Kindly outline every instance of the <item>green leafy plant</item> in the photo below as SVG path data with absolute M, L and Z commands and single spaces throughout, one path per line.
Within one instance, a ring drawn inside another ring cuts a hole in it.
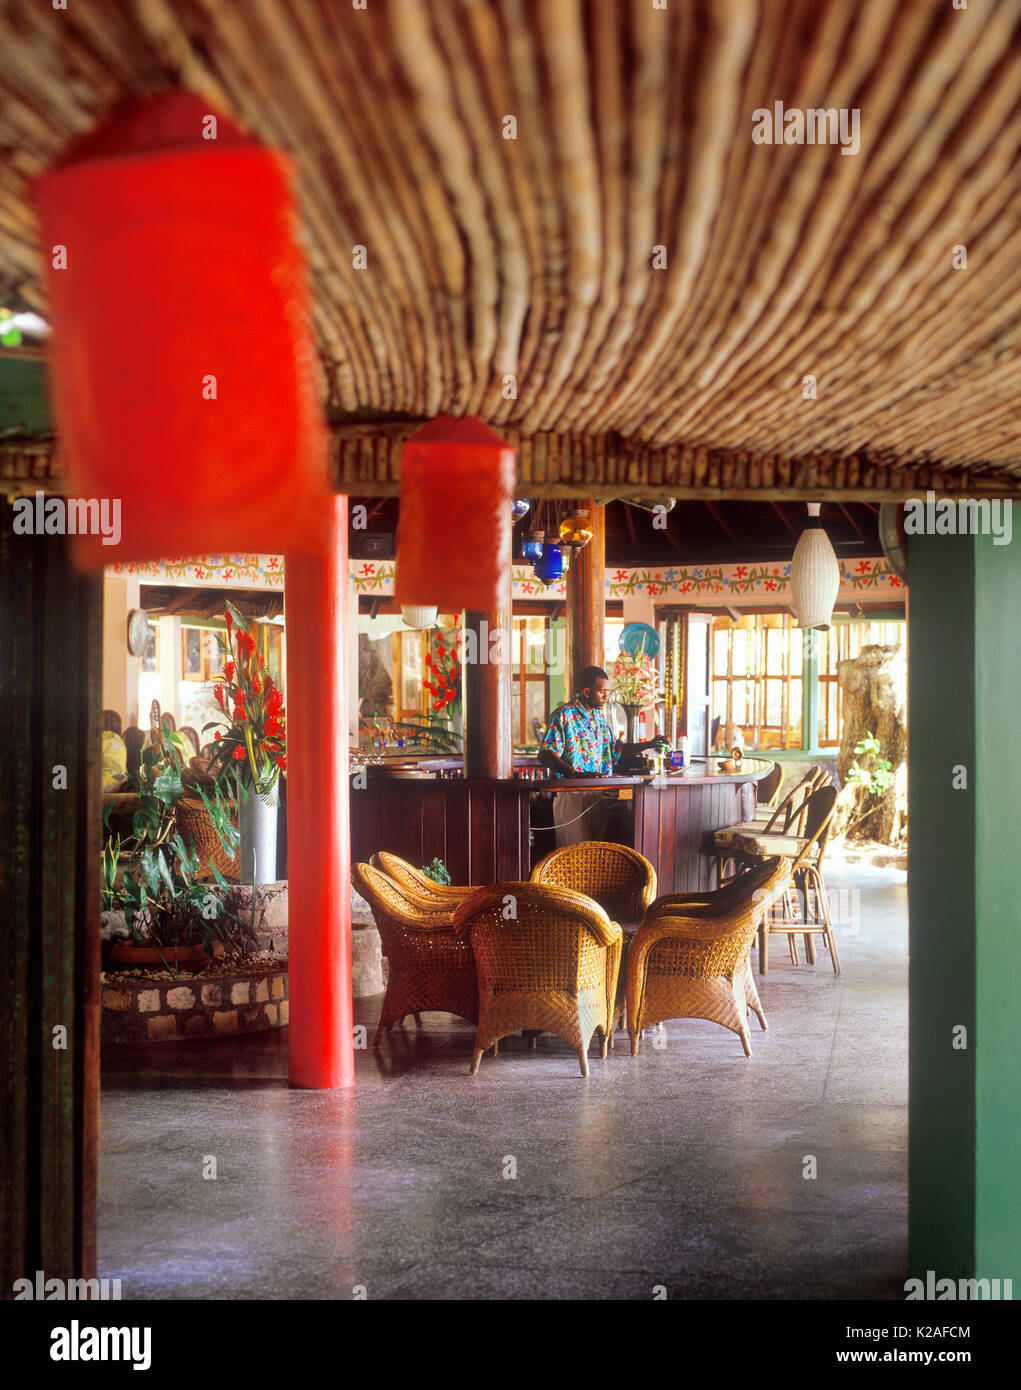
M 449 885 L 452 881 L 449 872 L 441 859 L 434 857 L 430 864 L 421 866 L 421 872 L 437 883 Z
M 442 755 L 459 756 L 463 748 L 463 740 L 461 735 L 448 728 L 444 717 L 432 712 L 426 714 L 413 714 L 403 721 L 390 721 L 384 729 L 378 718 L 372 718 L 373 727 L 381 733 L 394 736 L 399 740 L 403 737 L 405 743 L 426 752 L 434 752 Z
M 884 795 L 893 779 L 892 765 L 889 760 L 880 757 L 881 745 L 875 735 L 870 733 L 863 736 L 854 747 L 853 751 L 856 757 L 862 757 L 868 760 L 865 766 L 856 761 L 849 770 L 846 780 L 848 784 L 862 789 L 871 795 L 877 797 Z
M 137 798 L 138 808 L 133 812 L 130 836 L 114 835 L 103 850 L 102 902 L 104 910 L 123 909 L 130 936 L 137 943 L 168 949 L 198 937 L 206 947 L 215 939 L 235 940 L 240 920 L 234 910 L 206 884 L 194 881 L 201 860 L 175 829 L 176 807 L 184 794 L 197 793 L 210 817 L 225 854 L 233 858 L 241 835 L 232 820 L 230 807 L 217 783 L 210 783 L 209 794 L 197 780 L 184 772 L 182 757 L 183 738 L 174 732 L 161 731 L 153 724 L 153 746 L 145 750 L 139 772 L 128 779 L 125 787 Z M 230 887 L 214 865 L 213 874 L 221 889 Z M 111 801 L 104 815 L 108 826 L 113 805 Z M 119 868 L 124 867 L 121 885 L 116 883 Z

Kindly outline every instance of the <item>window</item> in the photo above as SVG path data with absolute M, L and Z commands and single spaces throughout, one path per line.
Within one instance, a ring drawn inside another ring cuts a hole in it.
M 712 715 L 719 720 L 723 747 L 741 735 L 745 746 L 761 748 L 798 748 L 802 746 L 802 635 L 789 613 L 748 613 L 735 620 L 728 617 L 715 618 L 712 631 Z
M 859 656 L 863 647 L 874 644 L 897 647 L 903 642 L 904 620 L 867 620 L 838 621 L 827 631 L 818 631 L 819 717 L 819 747 L 840 744 L 842 727 L 842 694 L 838 680 L 838 662 Z
M 545 723 L 548 715 L 548 673 L 547 650 L 548 619 L 544 616 L 522 616 L 512 618 L 512 737 L 515 744 L 535 745 L 539 741 L 538 726 Z
M 217 679 L 223 672 L 223 657 L 217 641 L 217 629 L 182 625 L 181 632 L 182 654 L 182 676 L 184 680 L 206 682 Z

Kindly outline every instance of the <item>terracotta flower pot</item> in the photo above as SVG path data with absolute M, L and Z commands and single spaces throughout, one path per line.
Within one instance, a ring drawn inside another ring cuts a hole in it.
M 198 969 L 209 963 L 211 958 L 201 945 L 190 944 L 162 947 L 122 942 L 111 946 L 107 956 L 109 964 L 131 969 L 153 967 L 158 970 L 170 967 Z

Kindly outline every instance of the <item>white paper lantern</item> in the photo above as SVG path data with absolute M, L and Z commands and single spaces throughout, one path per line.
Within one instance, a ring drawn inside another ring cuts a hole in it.
M 792 561 L 791 574 L 792 597 L 799 628 L 814 628 L 829 626 L 840 583 L 840 566 L 828 535 L 817 520 L 814 525 L 812 521 L 799 538 Z M 810 518 L 819 518 L 820 504 L 811 502 L 808 506 Z
M 438 615 L 438 610 L 437 606 L 403 605 L 401 610 L 403 623 L 408 627 L 414 629 L 426 629 L 435 625 Z

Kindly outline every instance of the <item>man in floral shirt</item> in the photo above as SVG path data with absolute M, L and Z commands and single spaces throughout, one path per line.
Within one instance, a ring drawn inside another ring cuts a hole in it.
M 612 776 L 614 756 L 619 750 L 614 734 L 603 713 L 610 693 L 606 671 L 596 667 L 588 667 L 580 673 L 578 693 L 573 700 L 557 709 L 551 716 L 539 753 L 539 761 L 561 779 Z M 608 807 L 606 795 L 599 791 L 561 791 L 554 798 L 554 813 L 558 847 L 590 839 L 600 839 L 605 831 Z

